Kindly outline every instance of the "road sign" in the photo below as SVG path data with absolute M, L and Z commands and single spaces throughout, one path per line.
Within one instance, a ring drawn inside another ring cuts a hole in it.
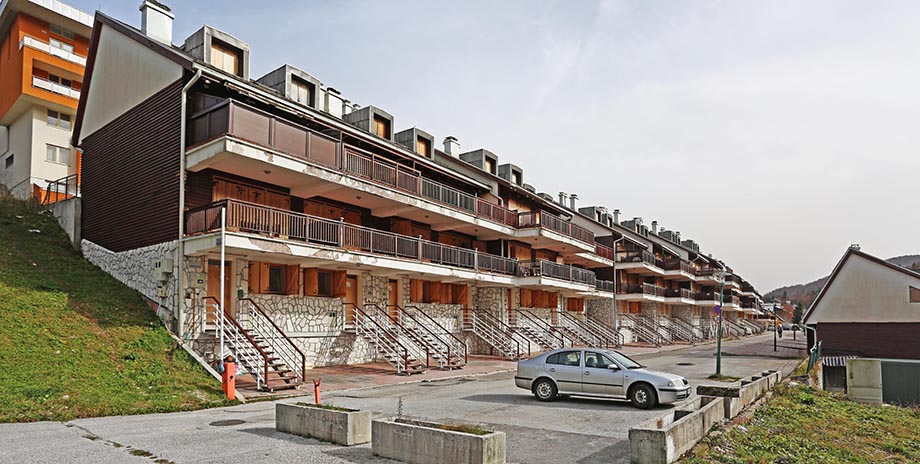
M 722 307 L 721 305 L 718 305 L 714 307 L 714 312 L 717 314 L 721 315 L 721 311 Z

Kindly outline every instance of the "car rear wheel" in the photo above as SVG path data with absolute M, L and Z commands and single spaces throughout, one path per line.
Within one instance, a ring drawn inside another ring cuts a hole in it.
M 537 381 L 533 388 L 533 392 L 538 400 L 546 402 L 553 401 L 556 397 L 558 391 L 554 383 L 547 379 L 542 379 Z
M 633 388 L 629 398 L 634 406 L 641 409 L 648 409 L 654 407 L 657 403 L 657 396 L 653 388 L 646 384 L 639 384 Z

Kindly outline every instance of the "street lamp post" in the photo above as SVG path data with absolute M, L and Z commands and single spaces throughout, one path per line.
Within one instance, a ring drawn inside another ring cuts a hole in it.
M 722 344 L 723 322 L 724 288 L 724 281 L 726 275 L 724 271 L 720 271 L 718 275 L 720 278 L 719 303 L 717 339 L 716 368 L 715 376 L 721 376 L 722 353 L 721 348 Z
M 777 350 L 777 330 L 776 325 L 778 321 L 778 319 L 776 311 L 776 306 L 774 303 L 773 307 L 774 325 L 774 352 L 778 351 Z

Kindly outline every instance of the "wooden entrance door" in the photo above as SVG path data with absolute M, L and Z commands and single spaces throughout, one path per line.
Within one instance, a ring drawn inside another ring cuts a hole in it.
M 388 280 L 388 313 L 391 319 L 395 321 L 398 319 L 398 311 L 397 307 L 398 303 L 398 296 L 399 280 Z
M 355 313 L 354 309 L 358 302 L 358 287 L 357 276 L 348 275 L 346 278 L 346 289 L 344 302 L 345 306 L 345 321 L 346 325 L 354 325 L 355 319 Z
M 207 288 L 207 296 L 212 297 L 220 301 L 220 260 L 209 260 L 207 271 L 208 275 Z M 226 315 L 232 319 L 236 319 L 232 309 L 234 306 L 232 300 L 233 289 L 231 284 L 232 280 L 232 275 L 230 262 L 224 262 L 224 297 L 223 308 Z M 207 322 L 212 323 L 216 322 L 212 314 L 207 317 Z M 214 303 L 211 299 L 205 303 Z

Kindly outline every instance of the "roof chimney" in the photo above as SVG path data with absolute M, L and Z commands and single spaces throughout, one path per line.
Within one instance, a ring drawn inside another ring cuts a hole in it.
M 142 14 L 141 23 L 141 30 L 147 36 L 168 45 L 172 45 L 172 39 L 173 21 L 175 16 L 171 11 L 169 7 L 154 0 L 145 0 L 139 8 Z
M 576 202 L 578 198 L 578 194 L 572 193 L 569 198 L 570 202 L 570 209 L 575 210 L 576 208 Z
M 658 233 L 658 222 L 655 220 L 653 220 L 651 224 L 651 230 L 653 234 L 657 235 Z
M 457 138 L 450 136 L 446 136 L 443 142 L 444 152 L 455 157 L 458 157 L 460 153 L 460 146 Z
M 615 209 L 613 212 L 613 221 L 615 224 L 619 224 L 620 223 L 619 218 L 620 214 L 620 210 L 619 209 Z
M 558 195 L 558 199 L 559 197 L 558 203 L 563 206 L 565 206 L 565 201 L 567 197 L 567 194 L 564 192 L 559 192 Z
M 858 244 L 852 244 L 848 247 L 856 251 L 860 251 L 861 249 L 860 245 Z

